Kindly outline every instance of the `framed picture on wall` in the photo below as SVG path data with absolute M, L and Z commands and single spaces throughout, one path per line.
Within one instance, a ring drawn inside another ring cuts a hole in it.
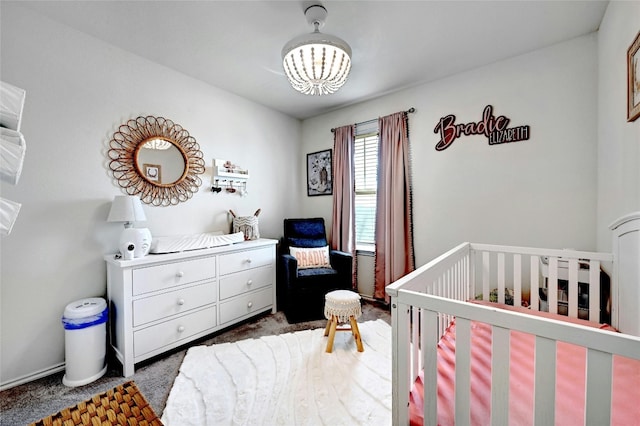
M 158 184 L 162 183 L 161 178 L 161 165 L 151 164 L 143 164 L 144 173 L 146 178 L 150 181 L 154 183 L 158 183 Z
M 639 31 L 628 50 L 627 57 L 628 85 L 628 122 L 635 121 L 640 115 L 640 54 L 639 50 L 640 46 L 640 33 Z
M 332 172 L 332 149 L 307 154 L 307 188 L 308 196 L 325 195 L 332 195 L 333 191 Z

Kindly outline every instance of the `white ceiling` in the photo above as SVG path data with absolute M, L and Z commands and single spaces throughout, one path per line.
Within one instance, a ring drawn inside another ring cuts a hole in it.
M 62 23 L 131 52 L 200 80 L 300 119 L 311 117 L 338 108 L 525 53 L 598 30 L 608 1 L 334 1 L 293 1 L 23 1 L 19 3 Z M 303 10 L 312 3 L 322 3 L 328 10 L 326 25 L 321 31 L 345 39 L 353 49 L 352 70 L 348 81 L 336 94 L 318 97 L 299 94 L 291 88 L 283 73 L 281 65 L 281 49 L 290 38 L 312 31 L 304 16 Z

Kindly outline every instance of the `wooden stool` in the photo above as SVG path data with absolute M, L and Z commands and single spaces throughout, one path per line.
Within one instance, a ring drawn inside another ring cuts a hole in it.
M 326 353 L 331 353 L 333 346 L 335 334 L 336 331 L 351 331 L 356 341 L 358 352 L 363 352 L 364 350 L 361 337 L 356 320 L 360 317 L 362 313 L 360 299 L 360 295 L 354 292 L 347 290 L 336 290 L 326 294 L 325 301 L 324 314 L 328 321 L 325 329 L 324 336 L 329 336 L 326 349 Z M 338 327 L 338 324 L 350 322 L 350 327 Z

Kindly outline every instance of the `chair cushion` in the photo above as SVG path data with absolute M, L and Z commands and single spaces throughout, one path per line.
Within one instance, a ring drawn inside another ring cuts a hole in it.
M 338 275 L 338 273 L 335 269 L 329 268 L 309 268 L 305 269 L 298 269 L 298 278 L 323 276 Z
M 331 266 L 329 256 L 329 247 L 328 246 L 313 248 L 290 247 L 290 254 L 296 258 L 299 269 L 314 268 L 330 268 Z

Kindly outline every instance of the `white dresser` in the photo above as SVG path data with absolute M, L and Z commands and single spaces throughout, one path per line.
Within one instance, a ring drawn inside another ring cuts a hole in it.
M 268 310 L 276 313 L 275 254 L 277 240 L 260 239 L 214 248 L 167 254 L 149 255 L 131 260 L 117 260 L 113 254 L 105 256 L 107 267 L 107 287 L 109 303 L 110 343 L 123 367 L 123 374 L 126 378 L 134 373 L 134 364 L 224 328 Z

